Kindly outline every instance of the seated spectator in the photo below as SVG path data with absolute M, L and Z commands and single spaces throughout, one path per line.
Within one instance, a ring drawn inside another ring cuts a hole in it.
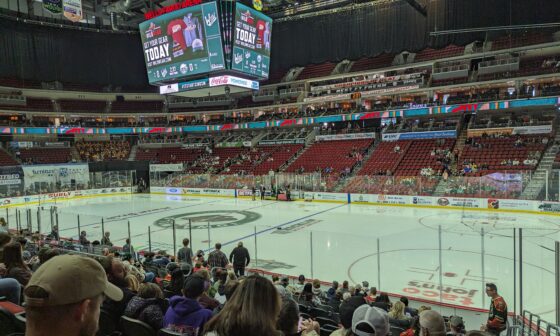
M 281 307 L 279 294 L 273 284 L 266 278 L 257 275 L 253 275 L 246 278 L 238 287 L 231 298 L 224 307 L 221 312 L 209 321 L 205 327 L 203 335 L 216 336 L 253 335 L 282 336 L 282 333 L 276 329 L 276 323 Z
M 101 245 L 108 246 L 113 246 L 113 245 L 110 239 L 110 232 L 106 231 L 108 232 L 105 232 L 101 240 Z
M 213 310 L 219 306 L 219 302 L 209 295 L 210 283 L 210 273 L 206 270 L 201 270 L 196 272 L 193 276 L 203 279 L 204 283 L 204 288 L 203 293 L 199 296 L 198 301 L 201 307 L 206 309 Z
M 212 316 L 212 311 L 207 309 L 202 308 L 198 302 L 198 299 L 202 294 L 204 290 L 204 280 L 200 277 L 190 276 L 185 279 L 183 289 L 183 296 L 174 296 L 169 301 L 170 305 L 164 317 L 164 328 L 183 333 L 189 332 L 193 332 L 197 335 L 201 335 L 201 332 L 205 324 L 209 321 Z
M 326 294 L 327 299 L 330 300 L 336 293 L 339 286 L 339 285 L 338 281 L 333 281 L 332 285 L 328 290 Z
M 444 336 L 446 332 L 445 329 L 445 323 L 443 318 L 438 312 L 431 310 L 426 310 L 419 314 L 419 321 L 421 332 L 420 330 L 420 335 L 425 336 Z
M 346 336 L 351 332 L 352 326 L 353 315 L 356 309 L 364 304 L 357 299 L 351 301 L 343 302 L 340 306 L 340 312 L 339 310 L 341 328 L 334 331 L 330 336 Z
M 140 286 L 140 283 L 135 275 L 129 273 L 129 274 L 126 275 L 125 280 L 127 283 L 127 287 L 132 293 L 137 294 Z
M 151 326 L 155 330 L 160 330 L 163 326 L 163 313 L 168 309 L 168 304 L 166 300 L 164 300 L 162 291 L 155 283 L 147 283 L 145 284 L 141 284 L 138 292 L 138 296 L 133 297 L 128 304 L 124 312 L 124 315 L 144 322 Z
M 158 251 L 155 255 L 153 261 L 154 264 L 161 266 L 166 266 L 172 261 L 169 259 L 169 255 L 165 252 L 167 251 Z
M 177 295 L 180 296 L 182 295 L 182 291 L 184 284 L 184 275 L 181 269 L 179 268 L 175 268 L 171 273 L 171 280 L 168 285 L 164 288 L 165 290 L 170 292 L 173 296 Z
M 409 307 L 409 302 L 408 298 L 403 296 L 400 299 L 401 302 L 404 303 L 405 307 L 405 315 L 407 315 L 409 317 L 413 317 L 418 315 L 418 311 L 416 309 L 412 308 Z
M 298 303 L 308 306 L 317 306 L 321 304 L 321 303 L 320 299 L 313 294 L 312 288 L 312 284 L 310 283 L 306 283 L 303 289 L 300 293 L 298 299 Z
M 12 278 L 18 281 L 22 286 L 26 286 L 31 278 L 32 272 L 24 261 L 22 257 L 21 245 L 16 242 L 8 244 L 4 247 L 3 252 L 3 258 L 6 269 L 5 278 Z
M 392 305 L 387 294 L 380 294 L 376 299 L 371 305 L 382 309 L 386 311 L 388 311 L 391 309 Z
M 356 284 L 353 291 L 350 292 L 352 292 L 352 296 L 363 296 L 362 289 L 362 288 L 361 284 Z
M 104 296 L 114 301 L 118 301 L 123 298 L 123 294 L 118 288 L 107 281 L 107 277 L 102 267 L 93 258 L 86 258 L 74 255 L 64 255 L 53 258 L 40 267 L 31 278 L 24 292 L 26 304 L 26 335 L 30 336 L 47 334 L 54 335 L 95 336 L 98 329 L 99 310 Z M 88 284 L 85 286 L 76 286 L 76 284 Z
M 86 231 L 81 231 L 79 239 L 79 243 L 84 246 L 88 246 L 90 243 L 91 242 L 87 239 L 87 235 Z
M 342 302 L 342 297 L 343 295 L 341 291 L 337 291 L 333 297 L 328 301 L 328 305 L 332 308 L 334 312 L 338 313 L 339 311 L 340 306 Z
M 349 291 L 349 282 L 346 280 L 344 280 L 342 286 L 341 291 L 343 294 Z
M 131 244 L 130 239 L 127 238 L 125 241 L 125 245 L 122 246 L 122 252 L 131 256 L 131 258 L 134 258 L 135 253 L 134 249 Z
M 112 300 L 110 297 L 105 299 L 102 305 L 102 308 L 115 318 L 114 323 L 118 325 L 118 320 L 123 314 L 125 309 L 129 302 L 135 295 L 128 288 L 128 284 L 125 279 L 127 274 L 125 266 L 120 260 L 110 256 L 111 257 L 104 257 L 100 262 L 106 272 L 109 282 L 118 287 L 123 292 L 123 299 L 118 301 Z
M 278 292 L 283 300 L 288 299 L 293 299 L 293 287 L 289 286 L 289 280 L 286 276 L 282 276 L 282 279 L 278 281 L 275 285 L 276 288 Z
M 376 301 L 377 295 L 377 291 L 376 287 L 371 287 L 368 294 L 365 298 L 366 302 L 369 304 Z
M 398 301 L 393 304 L 393 306 L 389 312 L 388 315 L 389 316 L 391 325 L 394 325 L 400 327 L 404 329 L 408 329 L 410 327 L 410 323 L 409 319 L 405 314 L 405 304 L 400 301 Z
M 225 305 L 231 298 L 233 294 L 237 288 L 239 284 L 240 283 L 236 280 L 232 280 L 234 281 L 230 281 L 224 286 L 223 293 L 224 297 L 225 295 L 225 302 L 220 304 L 219 306 L 214 309 L 213 314 L 214 316 L 221 312 L 223 309 Z
M 308 319 L 301 321 L 301 326 L 299 324 L 300 320 L 299 312 L 299 308 L 297 304 L 294 300 L 284 300 L 282 303 L 282 307 L 276 324 L 276 328 L 283 333 L 284 336 L 293 336 L 297 335 L 306 336 L 319 336 L 320 324 L 310 319 Z M 301 331 L 297 329 L 301 328 Z
M 399 320 L 403 320 L 407 319 L 407 317 L 405 313 L 405 305 L 402 301 L 398 301 L 393 304 L 393 305 L 391 309 L 388 314 L 388 316 L 392 319 Z
M 12 239 L 11 235 L 7 232 L 0 232 L 0 263 L 4 262 L 3 261 L 3 253 L 4 247 L 10 243 Z
M 5 297 L 7 301 L 11 302 L 17 305 L 20 305 L 20 301 L 22 286 L 16 279 L 6 278 L 0 278 L 0 296 Z M 4 266 L 0 266 L 0 277 L 6 270 L 1 268 Z
M 371 307 L 365 304 L 356 309 L 353 314 L 352 321 L 352 335 L 359 336 L 388 336 L 390 333 L 389 319 L 385 311 L 376 307 Z
M 295 284 L 296 293 L 300 293 L 302 291 L 305 284 L 305 281 L 306 279 L 304 275 L 299 275 L 298 277 L 298 281 L 296 285 Z
M 451 316 L 449 320 L 449 324 L 450 330 L 445 334 L 448 336 L 465 336 L 466 331 L 465 330 L 465 326 L 462 318 L 458 316 Z
M 367 296 L 367 295 L 369 291 L 369 282 L 367 281 L 362 281 L 362 292 L 364 293 L 362 293 L 364 297 Z
M 324 292 L 321 288 L 321 285 L 320 280 L 316 279 L 314 279 L 312 283 L 312 291 L 313 295 L 319 299 L 319 300 L 324 299 L 326 299 L 326 296 Z
M 131 274 L 137 277 L 137 278 L 140 283 L 145 282 L 152 282 L 155 278 L 155 274 L 152 272 L 145 272 L 141 264 L 135 262 L 132 254 L 127 253 L 123 257 L 123 263 L 127 269 L 127 273 Z

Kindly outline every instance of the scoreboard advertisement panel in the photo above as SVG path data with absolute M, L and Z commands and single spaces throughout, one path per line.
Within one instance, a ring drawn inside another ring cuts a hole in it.
M 231 69 L 262 78 L 268 78 L 270 65 L 271 38 L 272 30 L 272 19 L 257 11 L 238 2 L 235 9 L 235 18 L 233 30 L 233 51 Z
M 225 65 L 217 6 L 215 2 L 211 2 L 186 8 L 160 16 L 140 24 L 140 31 L 149 82 L 153 84 L 210 72 L 225 69 Z

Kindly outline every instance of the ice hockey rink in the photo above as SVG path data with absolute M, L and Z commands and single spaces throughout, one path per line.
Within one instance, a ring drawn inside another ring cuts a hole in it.
M 514 286 L 519 290 L 519 237 L 514 238 L 515 228 L 523 228 L 522 253 L 523 307 L 545 318 L 554 315 L 554 241 L 559 239 L 560 217 L 539 214 L 440 209 L 310 202 L 253 201 L 249 199 L 152 195 L 125 195 L 60 201 L 46 204 L 29 206 L 34 224 L 38 212 L 41 217 L 41 232 L 50 232 L 50 207 L 56 206 L 61 237 L 78 237 L 78 215 L 82 231 L 86 230 L 90 240 L 101 240 L 102 220 L 115 245 L 122 245 L 128 236 L 128 222 L 133 246 L 138 250 L 149 248 L 148 227 L 150 227 L 152 250 L 173 251 L 173 220 L 175 224 L 177 249 L 181 247 L 181 240 L 191 234 L 193 250 L 203 249 L 206 253 L 217 242 L 222 243 L 222 249 L 227 255 L 241 240 L 251 253 L 251 266 L 271 272 L 296 276 L 300 274 L 327 282 L 348 280 L 353 284 L 366 280 L 381 291 L 433 301 L 476 308 L 487 308 L 490 304 L 483 290 L 486 282 L 495 282 L 513 312 L 514 301 L 519 305 L 520 297 L 513 298 Z M 15 225 L 15 208 L 9 208 L 10 227 Z M 20 207 L 22 222 L 28 213 Z

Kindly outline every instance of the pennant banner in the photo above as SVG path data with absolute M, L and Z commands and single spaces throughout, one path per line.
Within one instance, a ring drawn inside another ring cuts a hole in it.
M 82 8 L 82 4 L 81 0 L 63 0 L 63 7 L 64 13 L 63 15 L 69 20 L 73 22 L 77 22 L 81 21 L 83 17 Z

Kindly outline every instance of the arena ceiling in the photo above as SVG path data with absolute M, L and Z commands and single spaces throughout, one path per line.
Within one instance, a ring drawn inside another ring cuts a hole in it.
M 419 2 L 424 0 L 263 0 L 263 8 L 262 12 L 275 19 L 281 19 L 306 14 L 318 13 L 327 10 L 334 10 L 365 3 L 383 2 L 404 1 L 409 3 L 420 11 L 425 13 L 425 5 Z M 85 10 L 87 14 L 110 20 L 111 13 L 117 14 L 119 20 L 119 24 L 129 26 L 134 26 L 144 20 L 144 13 L 148 11 L 153 10 L 174 4 L 179 1 L 173 0 L 119 0 L 115 1 L 97 0 L 83 0 Z M 253 0 L 243 0 L 242 2 L 250 6 Z

